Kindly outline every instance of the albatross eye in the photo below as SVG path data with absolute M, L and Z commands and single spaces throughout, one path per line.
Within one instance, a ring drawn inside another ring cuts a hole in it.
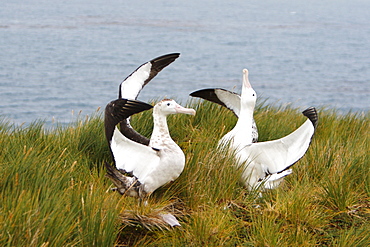
M 172 104 L 168 103 L 167 102 L 167 106 L 170 106 Z

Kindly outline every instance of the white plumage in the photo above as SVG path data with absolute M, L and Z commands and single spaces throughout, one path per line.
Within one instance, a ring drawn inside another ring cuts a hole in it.
M 255 101 L 254 103 L 249 101 L 253 101 L 253 97 L 256 98 L 256 94 L 250 84 L 248 77 L 248 70 L 244 69 L 243 72 L 243 78 L 242 91 L 241 95 L 234 93 L 224 89 L 218 88 L 213 88 L 198 90 L 190 94 L 191 96 L 196 97 L 202 98 L 209 101 L 216 103 L 225 107 L 232 111 L 238 118 L 237 124 L 231 132 L 223 138 L 222 142 L 226 142 L 234 137 L 238 138 L 240 137 L 244 139 L 239 143 L 247 144 L 258 141 L 258 130 L 255 122 L 253 117 L 253 113 Z
M 136 113 L 152 108 L 152 106 L 136 100 L 140 92 L 146 84 L 150 82 L 159 72 L 178 58 L 180 53 L 171 53 L 155 58 L 139 66 L 136 70 L 123 80 L 119 87 L 118 99 L 109 103 L 106 108 L 105 115 L 105 132 L 115 166 L 106 163 L 107 175 L 117 187 L 117 191 L 124 195 L 142 198 L 148 195 L 158 188 L 166 183 L 175 179 L 179 176 L 184 168 L 185 162 L 185 157 L 182 151 L 170 137 L 167 126 L 166 117 L 168 114 L 179 113 L 195 114 L 194 109 L 187 109 L 180 106 L 175 102 L 170 100 L 165 100 L 157 104 L 154 108 L 153 114 L 154 120 L 153 138 L 149 139 L 135 131 L 130 124 L 130 116 Z M 180 224 L 172 214 L 168 213 L 162 213 L 161 216 L 164 222 L 172 226 L 180 226 Z M 115 126 L 120 124 L 120 130 Z
M 293 171 L 289 167 L 296 163 L 306 152 L 309 146 L 314 133 L 318 118 L 315 108 L 311 107 L 302 112 L 308 119 L 300 127 L 290 134 L 282 138 L 276 140 L 254 143 L 233 150 L 238 163 L 244 166 L 244 170 L 242 178 L 248 188 L 253 189 L 257 188 L 262 184 L 264 184 L 264 188 L 269 189 L 274 188 L 280 184 L 282 178 L 289 174 Z
M 251 86 L 248 77 L 248 70 L 244 69 L 243 72 L 243 80 L 242 91 L 239 103 L 239 108 L 238 120 L 236 124 L 233 129 L 222 138 L 218 144 L 222 146 L 231 144 L 234 148 L 245 146 L 253 142 L 254 136 L 254 130 L 253 126 L 254 122 L 253 117 L 254 109 L 257 97 L 256 93 Z
M 138 67 L 138 68 L 123 80 L 119 87 L 119 98 L 129 99 L 132 100 L 137 99 L 140 92 L 146 84 L 147 84 L 162 70 L 177 59 L 181 55 L 178 53 L 172 53 L 170 54 L 162 55 L 147 62 Z M 135 131 L 130 124 L 130 119 L 123 119 L 120 123 L 120 130 L 123 135 L 132 140 L 143 144 L 148 145 L 149 143 L 149 139 Z
M 170 54 L 162 55 L 147 62 L 138 67 L 138 68 L 123 80 L 119 87 L 119 98 L 132 99 L 137 99 L 138 96 L 143 87 L 153 79 L 159 72 L 170 64 L 177 59 L 180 55 L 180 53 L 172 53 Z
M 292 133 L 278 140 L 257 143 L 257 129 L 254 122 L 253 116 L 257 95 L 251 86 L 248 77 L 248 69 L 243 69 L 243 83 L 241 96 L 222 89 L 205 89 L 194 92 L 190 95 L 200 97 L 220 104 L 232 110 L 239 119 L 233 129 L 220 139 L 219 144 L 219 149 L 226 149 L 235 156 L 238 165 L 243 167 L 242 180 L 247 188 L 251 190 L 259 187 L 262 183 L 266 189 L 270 189 L 274 188 L 280 184 L 282 178 L 292 173 L 290 167 L 304 155 L 308 148 L 316 127 L 318 118 L 315 108 L 308 108 L 302 113 L 309 119 L 300 127 Z
M 116 168 L 125 172 L 133 175 L 134 179 L 127 180 L 124 185 L 116 186 L 125 188 L 120 193 L 125 193 L 131 196 L 135 196 L 142 197 L 153 192 L 159 187 L 175 179 L 180 175 L 184 168 L 185 162 L 185 155 L 179 146 L 174 142 L 170 136 L 167 124 L 166 117 L 171 114 L 181 113 L 186 114 L 195 115 L 195 110 L 182 107 L 173 100 L 165 99 L 155 105 L 153 109 L 153 113 L 154 125 L 152 134 L 149 145 L 145 145 L 131 140 L 126 137 L 115 126 L 109 142 L 111 150 L 115 161 Z M 116 103 L 109 103 L 106 109 L 106 129 L 117 123 L 112 120 L 112 113 L 115 107 L 123 107 Z M 127 106 L 123 106 L 126 107 L 125 111 L 129 110 Z M 128 117 L 126 115 L 121 117 Z

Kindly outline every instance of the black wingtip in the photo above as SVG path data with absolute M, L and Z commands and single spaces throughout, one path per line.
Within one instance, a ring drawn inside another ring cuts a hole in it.
M 308 118 L 309 118 L 309 119 L 312 123 L 315 129 L 317 127 L 318 121 L 318 115 L 316 109 L 317 108 L 311 107 L 308 108 L 301 113 Z
M 153 59 L 149 62 L 152 64 L 151 72 L 149 77 L 146 81 L 146 83 L 148 82 L 159 73 L 159 72 L 170 64 L 177 59 L 180 55 L 180 53 L 172 53 L 164 55 L 163 55 Z
M 136 100 L 132 100 L 121 98 L 116 100 L 115 100 L 108 103 L 105 109 L 105 118 L 111 119 L 115 120 L 116 124 L 134 114 L 147 110 L 151 109 L 153 106 L 144 102 Z
M 122 94 L 121 90 L 122 84 L 125 80 L 131 76 L 140 68 L 150 62 L 152 66 L 149 77 L 146 79 L 143 86 L 144 86 L 151 80 L 162 70 L 174 61 L 180 56 L 180 53 L 169 53 L 171 54 L 166 54 L 155 58 L 151 60 L 148 62 L 146 62 L 141 65 L 134 71 L 128 76 L 123 80 L 119 86 L 119 91 L 118 98 L 122 98 Z
M 214 89 L 208 88 L 210 89 L 203 89 L 195 91 L 189 94 L 190 96 L 195 97 L 203 98 L 214 93 Z
M 206 89 L 203 89 L 195 91 L 189 94 L 191 95 L 189 96 L 201 98 L 218 104 L 224 107 L 227 107 L 226 104 L 219 99 L 216 93 L 216 90 L 228 91 L 227 90 L 219 88 L 210 88 Z
M 214 102 L 219 104 L 224 105 L 224 103 L 220 101 L 220 100 L 217 96 L 215 92 L 216 88 L 210 88 L 206 89 L 203 89 L 195 91 L 189 94 L 191 95 L 189 96 L 201 98 L 209 101 Z
M 136 100 L 121 99 L 117 99 L 108 103 L 105 109 L 105 114 L 104 121 L 106 137 L 109 142 L 112 138 L 115 126 L 120 122 L 125 119 L 126 119 L 132 115 L 143 111 L 151 109 L 153 106 L 144 102 Z
M 155 58 L 150 61 L 152 63 L 158 62 L 161 61 L 166 61 L 167 65 L 177 59 L 180 55 L 180 53 L 169 53 L 171 54 L 166 54 Z
M 115 166 L 116 165 L 112 165 L 107 162 L 104 163 L 106 170 L 106 176 L 112 180 L 116 185 L 120 183 L 116 183 L 119 181 L 123 182 L 125 179 L 125 175 L 118 170 Z

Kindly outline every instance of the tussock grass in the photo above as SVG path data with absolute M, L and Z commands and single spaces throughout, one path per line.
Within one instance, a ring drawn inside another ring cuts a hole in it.
M 195 100 L 187 103 L 198 111 L 195 117 L 175 115 L 168 118 L 171 135 L 185 152 L 187 163 L 184 171 L 177 180 L 159 189 L 144 203 L 133 198 L 123 197 L 109 189 L 113 186 L 105 176 L 103 163 L 111 159 L 105 138 L 101 113 L 77 121 L 66 127 L 57 127 L 51 130 L 45 129 L 43 122 L 37 121 L 26 127 L 17 127 L 2 118 L 0 122 L 0 246 L 204 246 L 368 246 L 370 242 L 370 199 L 369 156 L 370 150 L 369 113 L 340 115 L 335 110 L 319 109 L 319 124 L 311 145 L 305 156 L 293 166 L 293 172 L 278 189 L 266 192 L 261 199 L 244 189 L 239 181 L 241 171 L 233 167 L 233 160 L 216 151 L 217 141 L 234 126 L 236 119 L 231 112 L 214 104 Z M 255 118 L 259 129 L 260 141 L 279 138 L 291 132 L 306 120 L 297 108 L 272 106 L 261 103 L 256 107 Z M 150 136 L 152 128 L 151 110 L 132 117 L 132 125 L 142 134 Z M 171 229 L 159 219 L 162 213 L 171 213 L 178 218 L 182 226 Z

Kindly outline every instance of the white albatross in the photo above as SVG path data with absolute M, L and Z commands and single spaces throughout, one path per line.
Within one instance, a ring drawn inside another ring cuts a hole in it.
M 121 99 L 125 99 L 136 100 L 140 92 L 146 84 L 147 84 L 162 70 L 174 61 L 180 56 L 180 53 L 172 53 L 157 57 L 141 65 L 133 72 L 123 80 L 119 86 L 119 90 L 118 97 Z M 119 118 L 112 121 L 120 122 L 120 131 L 123 136 L 134 142 L 148 146 L 150 141 L 150 139 L 140 134 L 134 130 L 130 124 L 130 115 L 149 108 L 142 105 L 143 109 L 135 107 L 126 107 L 126 111 L 122 114 L 118 114 Z M 128 179 L 133 179 L 127 177 L 114 167 L 106 163 L 107 171 L 107 175 L 118 187 L 127 185 Z M 180 225 L 176 218 L 171 214 L 167 213 L 168 214 L 161 214 L 162 219 L 171 226 L 178 226 Z M 106 132 L 113 137 L 115 126 L 106 129 Z M 139 185 L 135 183 L 133 186 L 140 190 Z M 124 193 L 122 188 L 118 190 L 120 193 Z M 113 117 L 118 115 L 111 114 L 112 119 Z M 112 156 L 114 157 L 111 149 Z M 124 104 L 121 101 L 120 104 Z M 127 187 L 126 190 L 130 190 Z M 131 172 L 131 177 L 133 173 Z
M 251 86 L 248 79 L 248 69 L 243 69 L 243 80 L 242 95 L 238 101 L 235 101 L 236 97 L 230 97 L 231 94 L 220 89 L 215 89 L 206 91 L 200 90 L 190 94 L 197 97 L 204 96 L 204 92 L 211 92 L 211 95 L 217 95 L 218 99 L 223 98 L 222 103 L 231 109 L 239 109 L 238 113 L 239 118 L 234 128 L 219 140 L 219 148 L 223 150 L 225 148 L 235 156 L 238 165 L 243 166 L 242 181 L 249 190 L 259 189 L 262 184 L 265 189 L 272 189 L 278 186 L 283 178 L 293 172 L 290 167 L 300 159 L 306 152 L 309 146 L 317 124 L 318 116 L 315 108 L 309 108 L 302 112 L 308 119 L 296 130 L 290 134 L 277 140 L 262 142 L 254 142 L 253 114 L 257 97 L 256 93 Z M 240 104 L 239 108 L 234 106 Z
M 190 96 L 194 97 L 198 97 L 218 104 L 225 107 L 230 110 L 235 114 L 238 119 L 237 123 L 233 130 L 231 131 L 221 139 L 221 142 L 226 142 L 233 138 L 240 139 L 237 142 L 243 145 L 258 141 L 258 130 L 255 122 L 253 117 L 253 113 L 254 105 L 253 106 L 252 113 L 247 109 L 252 107 L 253 102 L 253 98 L 256 98 L 256 94 L 250 84 L 248 77 L 248 70 L 244 69 L 243 72 L 243 76 L 242 91 L 241 95 L 232 92 L 224 89 L 219 88 L 215 88 L 203 89 L 192 92 Z
M 151 105 L 136 100 L 120 99 L 111 102 L 106 106 L 105 113 L 105 133 L 116 166 L 114 167 L 106 163 L 107 175 L 117 187 L 118 192 L 125 195 L 142 198 L 148 196 L 158 188 L 167 183 L 174 180 L 180 175 L 184 168 L 185 164 L 185 155 L 179 146 L 172 140 L 168 129 L 166 117 L 171 114 L 180 113 L 194 115 L 196 110 L 182 107 L 173 100 L 166 99 L 159 102 L 153 107 L 153 115 L 154 125 L 152 134 L 148 145 L 137 142 L 127 138 L 119 131 L 116 125 L 123 120 L 136 113 L 152 108 Z
M 146 85 L 162 70 L 177 59 L 180 55 L 180 53 L 171 53 L 169 54 L 163 55 L 153 59 L 141 65 L 133 72 L 123 80 L 119 86 L 118 98 L 122 98 L 126 99 L 135 100 L 137 99 L 140 92 L 143 88 Z M 150 140 L 146 137 L 138 133 L 134 130 L 130 124 L 129 118 L 124 118 L 120 123 L 120 130 L 123 135 L 130 139 L 143 144 L 148 145 Z

